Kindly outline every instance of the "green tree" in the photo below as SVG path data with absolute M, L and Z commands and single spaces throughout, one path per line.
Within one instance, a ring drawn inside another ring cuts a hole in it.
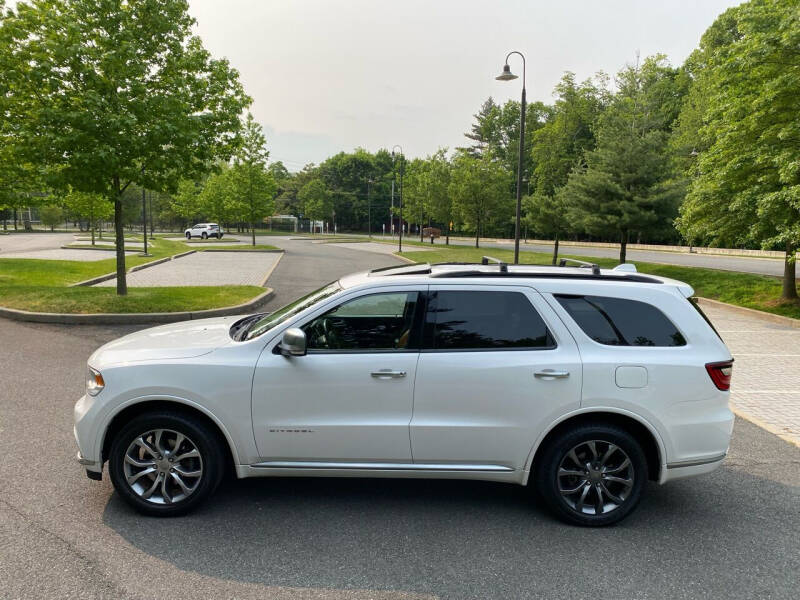
M 97 193 L 89 193 L 71 190 L 64 196 L 63 201 L 67 211 L 72 215 L 76 216 L 80 219 L 87 219 L 91 233 L 91 243 L 95 246 L 95 232 L 98 222 L 112 217 L 114 213 L 114 208 L 112 204 L 108 202 L 107 198 Z
M 63 211 L 60 206 L 53 204 L 49 204 L 39 207 L 39 216 L 42 223 L 52 231 L 54 230 L 55 225 L 59 224 L 63 215 Z
M 422 159 L 415 159 L 409 162 L 404 177 L 404 214 L 418 216 L 420 241 L 423 241 L 422 230 L 426 216 L 431 220 L 444 224 L 447 232 L 447 241 L 449 245 L 449 229 L 452 218 L 452 201 L 449 193 L 450 177 L 450 165 L 446 156 L 446 149 L 439 149 L 435 154 Z
M 586 166 L 572 172 L 563 193 L 569 206 L 569 218 L 582 230 L 593 235 L 616 236 L 620 244 L 620 262 L 625 263 L 627 245 L 631 231 L 640 235 L 662 231 L 671 225 L 683 190 L 673 180 L 667 153 L 670 113 L 662 109 L 663 88 L 669 87 L 665 81 L 675 79 L 675 70 L 669 67 L 662 56 L 647 58 L 642 65 L 627 67 L 618 74 L 619 91 L 600 119 L 597 129 L 597 144 L 595 149 L 586 154 Z
M 453 201 L 454 212 L 459 215 L 461 222 L 475 231 L 475 247 L 479 248 L 479 239 L 485 225 L 490 218 L 498 214 L 505 215 L 510 214 L 513 209 L 513 199 L 507 188 L 508 171 L 488 154 L 477 158 L 461 153 L 455 159 L 448 189 Z
M 212 219 L 221 224 L 240 220 L 242 216 L 242 207 L 234 195 L 236 188 L 231 167 L 223 165 L 219 170 L 208 177 L 200 193 L 199 202 L 200 213 L 206 218 Z
M 103 194 L 114 203 L 117 259 L 117 294 L 126 294 L 122 193 L 135 182 L 150 189 L 171 189 L 179 178 L 193 178 L 206 171 L 217 157 L 231 154 L 240 125 L 239 115 L 249 101 L 238 80 L 238 75 L 225 60 L 213 60 L 192 31 L 195 21 L 188 15 L 188 0 L 123 1 L 33 0 L 19 3 L 2 25 L 11 32 L 10 55 L 4 60 L 11 68 L 3 74 L 15 91 L 9 112 L 27 158 L 48 163 L 61 188 L 69 185 L 80 191 Z
M 198 182 L 187 179 L 183 179 L 178 183 L 176 193 L 170 196 L 169 205 L 172 211 L 176 215 L 182 219 L 185 226 L 192 226 L 192 220 L 202 213 L 202 187 Z
M 699 52 L 702 63 L 694 83 L 709 96 L 704 108 L 696 168 L 678 224 L 686 238 L 733 244 L 755 243 L 765 248 L 780 247 L 785 253 L 782 299 L 793 302 L 798 301 L 795 260 L 800 240 L 800 109 L 798 86 L 800 76 L 800 8 L 795 0 L 751 0 L 722 14 L 703 36 Z M 683 112 L 681 118 L 690 118 Z
M 256 245 L 254 225 L 256 221 L 261 221 L 272 213 L 275 205 L 274 196 L 277 186 L 272 173 L 267 170 L 266 163 L 269 154 L 266 148 L 266 141 L 261 125 L 256 122 L 248 112 L 242 135 L 242 144 L 235 157 L 229 180 L 233 188 L 231 195 L 233 201 L 241 206 L 239 212 L 250 225 L 252 245 Z
M 305 184 L 298 194 L 298 198 L 301 203 L 305 217 L 314 220 L 324 220 L 332 218 L 334 209 L 333 201 L 330 193 L 325 184 L 321 179 L 317 178 L 312 180 Z
M 536 232 L 553 238 L 554 244 L 552 264 L 556 265 L 559 248 L 559 240 L 565 232 L 569 231 L 571 224 L 567 214 L 567 203 L 561 187 L 555 195 L 549 195 L 539 192 L 523 197 L 522 202 L 525 215 L 525 223 Z

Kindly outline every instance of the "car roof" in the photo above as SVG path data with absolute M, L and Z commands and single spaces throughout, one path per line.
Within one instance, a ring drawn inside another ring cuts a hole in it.
M 689 297 L 694 294 L 693 288 L 684 282 L 663 277 L 638 273 L 630 262 L 612 269 L 602 269 L 592 263 L 583 263 L 579 266 L 552 265 L 510 265 L 497 261 L 493 264 L 487 263 L 485 256 L 483 263 L 424 263 L 387 267 L 349 275 L 340 279 L 340 285 L 345 288 L 373 286 L 377 283 L 426 284 L 482 284 L 548 282 L 552 283 L 568 281 L 591 285 L 597 283 L 625 286 L 634 285 L 652 287 L 668 286 L 677 289 L 682 296 Z

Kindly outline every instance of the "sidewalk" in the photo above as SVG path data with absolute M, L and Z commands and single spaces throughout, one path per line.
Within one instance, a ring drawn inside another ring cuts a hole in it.
M 736 413 L 800 447 L 800 328 L 768 321 L 757 316 L 745 315 L 723 307 L 703 305 L 704 310 L 730 349 L 735 359 L 731 399 Z
M 128 287 L 199 286 L 244 285 L 263 286 L 267 276 L 280 258 L 280 253 L 254 252 L 199 252 L 127 274 Z M 111 287 L 116 285 L 116 279 L 110 279 L 96 285 L 100 287 Z

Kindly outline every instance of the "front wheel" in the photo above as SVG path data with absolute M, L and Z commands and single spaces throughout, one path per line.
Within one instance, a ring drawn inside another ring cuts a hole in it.
M 201 235 L 201 237 L 204 241 L 205 240 L 208 238 L 208 234 L 205 232 L 204 231 Z
M 190 232 L 186 232 L 185 236 L 187 240 L 190 240 L 191 238 L 192 237 Z
M 549 442 L 535 468 L 535 485 L 540 496 L 557 517 L 569 523 L 586 526 L 604 526 L 618 522 L 627 516 L 637 505 L 641 497 L 644 481 L 647 477 L 647 465 L 643 450 L 635 438 L 625 430 L 612 425 L 583 425 L 561 433 Z
M 210 496 L 219 484 L 223 473 L 223 454 L 217 437 L 203 422 L 185 414 L 166 412 L 153 412 L 134 418 L 117 435 L 113 441 L 109 458 L 109 472 L 113 485 L 123 499 L 137 511 L 150 516 L 176 516 L 189 512 Z

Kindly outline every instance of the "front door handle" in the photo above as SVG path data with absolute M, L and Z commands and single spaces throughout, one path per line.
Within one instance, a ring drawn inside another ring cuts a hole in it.
M 406 371 L 397 371 L 389 369 L 382 369 L 380 370 L 371 372 L 371 376 L 374 378 L 383 379 L 393 379 L 406 377 L 407 373 Z
M 569 377 L 569 372 L 567 371 L 548 369 L 543 369 L 534 373 L 535 378 L 554 379 L 560 379 Z

